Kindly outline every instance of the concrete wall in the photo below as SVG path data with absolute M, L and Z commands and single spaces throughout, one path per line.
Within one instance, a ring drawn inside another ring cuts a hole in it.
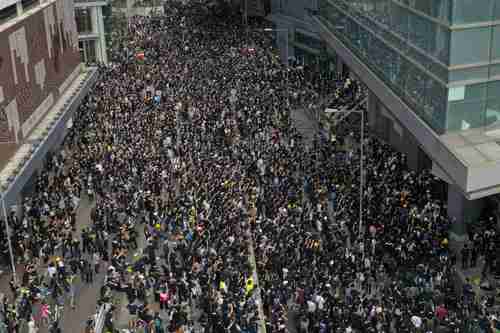
M 66 105 L 66 110 L 64 113 L 47 135 L 43 142 L 35 150 L 29 160 L 23 167 L 21 171 L 17 174 L 15 180 L 12 182 L 4 195 L 7 207 L 21 203 L 23 191 L 25 187 L 36 173 L 43 167 L 45 158 L 48 152 L 58 149 L 63 140 L 67 130 L 67 123 L 69 119 L 73 117 L 81 102 L 90 90 L 97 80 L 98 74 L 96 69 L 91 69 L 91 73 L 78 93 L 71 98 Z
M 65 90 L 65 82 L 80 63 L 76 26 L 74 18 L 73 0 L 58 0 L 49 2 L 34 9 L 32 13 L 22 15 L 0 26 L 0 110 L 5 108 L 5 112 L 0 113 L 0 142 L 14 142 L 21 143 L 29 134 Z

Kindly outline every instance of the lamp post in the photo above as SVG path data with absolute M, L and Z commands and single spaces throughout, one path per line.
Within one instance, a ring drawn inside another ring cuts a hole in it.
M 271 32 L 275 31 L 278 32 L 285 33 L 286 51 L 285 55 L 286 65 L 286 88 L 287 108 L 290 104 L 289 91 L 289 38 L 289 33 L 288 29 L 282 29 L 264 28 L 263 31 L 266 32 Z
M 360 180 L 359 203 L 359 218 L 358 231 L 360 235 L 364 235 L 363 214 L 363 199 L 365 182 L 363 174 L 364 168 L 364 110 L 358 108 L 354 110 L 340 110 L 327 108 L 324 112 L 328 114 L 345 114 L 345 118 L 351 113 L 357 113 L 361 115 L 361 122 L 360 126 L 361 130 L 360 141 Z
M 244 5 L 243 12 L 243 23 L 245 27 L 245 35 L 246 47 L 249 47 L 248 42 L 249 44 L 249 36 L 248 17 L 248 0 L 244 0 L 243 7 Z
M 11 266 L 13 274 L 14 285 L 15 283 L 17 286 L 17 277 L 15 264 L 11 240 L 11 234 L 9 225 L 8 220 L 8 218 L 6 206 L 5 195 L 2 199 L 2 211 L 4 219 L 7 240 L 10 258 Z
M 289 30 L 287 29 L 278 29 L 268 28 L 264 28 L 263 31 L 266 32 L 274 32 L 272 31 L 281 32 L 286 32 L 285 36 L 286 46 L 286 51 L 285 55 L 286 59 L 286 64 L 288 68 L 289 61 L 288 63 L 289 55 Z

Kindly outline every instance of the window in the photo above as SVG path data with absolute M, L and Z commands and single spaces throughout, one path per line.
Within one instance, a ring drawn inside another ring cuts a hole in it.
M 494 19 L 492 20 L 500 20 L 500 3 L 498 1 L 494 1 L 493 7 L 494 5 L 493 11 L 493 15 Z
M 431 33 L 431 26 L 432 22 L 410 12 L 409 17 L 409 38 L 411 43 L 416 46 L 425 51 L 430 51 L 430 43 L 434 36 Z
M 97 62 L 96 47 L 96 41 L 94 40 L 86 40 L 82 41 L 79 41 L 79 49 L 82 62 L 87 63 L 93 63 Z
M 486 103 L 488 84 L 486 83 L 481 83 L 460 87 L 450 88 L 449 95 L 457 98 L 449 98 L 448 119 L 448 130 L 452 131 L 463 130 L 469 128 L 476 128 L 485 126 L 486 120 Z M 457 93 L 458 89 L 461 92 Z
M 479 84 L 467 85 L 465 91 L 465 100 L 470 101 L 477 100 L 481 100 L 485 99 L 486 95 L 486 91 L 487 85 L 486 83 L 481 83 Z
M 83 41 L 79 41 L 79 49 L 80 57 L 82 62 L 85 62 L 85 56 L 84 43 Z
M 15 4 L 0 10 L 0 24 L 2 24 L 11 19 L 17 16 L 17 9 Z
M 344 10 L 349 11 L 345 6 L 346 2 L 342 1 L 334 2 L 339 7 L 331 5 L 328 1 L 321 1 L 320 17 L 334 34 L 340 39 L 398 95 L 402 98 L 409 107 L 438 133 L 442 134 L 446 127 L 447 90 L 445 86 L 431 78 L 429 74 L 406 59 L 405 55 L 428 69 L 433 68 L 432 72 L 447 81 L 449 75 L 445 67 L 442 72 L 434 71 L 434 64 L 429 57 L 417 52 L 407 42 L 411 33 L 413 43 L 419 44 L 426 50 L 436 49 L 438 44 L 432 38 L 433 31 L 429 21 L 413 14 L 411 19 L 408 10 L 396 5 L 391 1 L 377 0 L 357 0 L 354 5 L 350 3 L 351 8 L 355 6 L 358 13 L 354 13 L 360 22 L 359 23 L 343 13 Z M 373 23 L 374 19 L 380 22 L 383 15 L 391 15 L 391 30 L 396 34 L 390 34 L 388 30 Z M 370 13 L 371 19 L 367 19 L 358 12 Z M 394 35 L 398 34 L 403 38 L 398 38 Z M 368 29 L 375 31 L 374 35 Z M 382 40 L 376 36 L 383 36 Z
M 486 120 L 485 118 L 486 124 L 484 125 L 489 126 L 495 124 L 496 126 L 500 125 L 500 98 L 492 98 L 487 101 L 486 114 Z
M 463 24 L 479 22 L 492 21 L 492 9 L 493 1 L 495 2 L 498 0 L 454 0 L 453 9 L 453 24 Z
M 438 19 L 443 22 L 447 23 L 450 21 L 451 5 L 451 0 L 420 0 L 414 1 L 402 0 L 398 0 L 409 6 L 427 15 Z
M 77 27 L 77 31 L 81 34 L 89 34 L 93 32 L 92 20 L 91 13 L 90 9 L 84 8 L 75 8 L 75 19 Z
M 489 98 L 498 96 L 500 91 L 500 81 L 494 81 L 488 83 L 488 96 Z
M 484 126 L 485 107 L 486 105 L 485 101 L 474 101 L 470 102 L 464 101 L 449 103 L 449 107 L 447 115 L 447 127 L 448 131 L 459 131 L 471 128 L 475 128 Z
M 295 42 L 302 44 L 313 49 L 318 49 L 318 51 L 321 47 L 321 41 L 318 39 L 309 35 L 303 33 L 299 31 L 295 31 Z
M 488 66 L 483 66 L 485 67 L 479 67 L 463 69 L 455 70 L 449 72 L 449 80 L 452 82 L 471 80 L 484 80 L 488 79 Z
M 490 65 L 490 76 L 491 78 L 500 76 L 500 64 Z
M 40 4 L 40 0 L 22 0 L 22 6 L 24 11 L 27 11 L 33 8 L 34 7 L 38 6 Z
M 450 65 L 470 64 L 484 62 L 489 62 L 489 48 L 491 36 L 490 29 L 488 28 L 476 28 L 472 29 L 453 31 L 451 35 Z
M 491 53 L 491 60 L 493 60 L 500 59 L 500 26 L 496 26 L 491 29 L 493 29 L 493 33 L 492 44 L 493 42 Z M 500 3 L 499 6 L 500 8 Z

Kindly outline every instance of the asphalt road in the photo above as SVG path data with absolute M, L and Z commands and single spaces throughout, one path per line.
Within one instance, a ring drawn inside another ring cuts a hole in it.
M 67 297 L 63 315 L 60 324 L 63 332 L 79 333 L 84 331 L 86 322 L 89 317 L 95 314 L 97 297 L 104 278 L 105 267 L 101 267 L 101 273 L 98 275 L 94 275 L 94 280 L 92 284 L 86 284 L 81 281 L 79 274 L 76 279 L 76 285 L 75 310 L 71 309 L 69 301 L 69 297 Z M 84 195 L 81 200 L 77 213 L 77 236 L 80 237 L 81 231 L 84 227 L 90 224 L 90 213 L 95 202 L 90 202 L 88 198 Z M 10 290 L 9 283 L 12 277 L 12 272 L 5 272 L 0 277 L 0 292 L 5 294 L 10 299 L 12 299 L 12 294 Z M 19 279 L 22 277 L 23 267 L 19 264 L 16 271 Z M 47 328 L 42 326 L 38 333 L 47 333 Z M 40 267 L 40 273 L 45 273 L 47 267 Z M 38 311 L 38 307 L 34 306 L 34 312 Z
M 107 270 L 105 264 L 101 264 L 100 274 L 94 276 L 93 284 L 87 284 L 81 281 L 79 274 L 76 280 L 75 310 L 71 309 L 68 297 L 67 299 L 61 323 L 61 327 L 63 332 L 79 333 L 84 331 L 87 319 L 96 313 L 96 303 L 99 292 L 104 280 L 104 272 Z M 77 217 L 77 235 L 80 236 L 82 228 L 90 224 L 90 212 L 95 203 L 89 201 L 84 194 L 79 207 Z M 47 332 L 41 330 L 38 332 Z

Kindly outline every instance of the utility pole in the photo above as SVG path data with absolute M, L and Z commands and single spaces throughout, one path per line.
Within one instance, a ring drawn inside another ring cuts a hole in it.
M 249 47 L 249 36 L 248 17 L 248 0 L 244 0 L 243 7 L 244 5 L 243 12 L 243 23 L 245 27 L 245 35 L 246 47 Z

